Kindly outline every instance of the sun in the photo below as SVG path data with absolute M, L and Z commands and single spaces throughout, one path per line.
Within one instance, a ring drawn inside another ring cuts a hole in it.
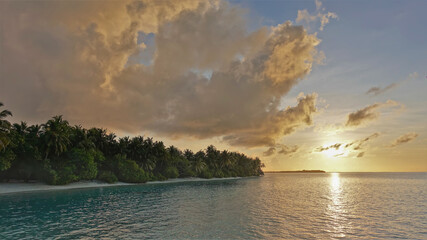
M 338 148 L 339 149 L 331 148 L 330 149 L 323 151 L 323 155 L 324 154 L 329 157 L 341 157 L 347 155 L 347 152 L 345 150 Z
M 345 157 L 349 155 L 349 152 L 342 143 L 344 141 L 339 141 L 336 139 L 333 140 L 335 141 L 329 141 L 329 143 L 328 144 L 324 144 L 323 146 L 318 148 L 319 152 L 320 152 L 325 156 L 329 158 L 334 158 Z

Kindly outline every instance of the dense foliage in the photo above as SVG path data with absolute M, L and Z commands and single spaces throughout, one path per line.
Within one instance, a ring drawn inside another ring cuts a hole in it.
M 161 142 L 139 136 L 133 138 L 125 137 L 118 139 L 114 133 L 109 133 L 104 129 L 97 128 L 85 129 L 80 126 L 72 126 L 60 116 L 56 116 L 41 125 L 28 126 L 25 122 L 11 124 L 5 119 L 13 114 L 9 111 L 3 109 L 0 113 L 0 180 L 7 181 L 11 179 L 28 181 L 33 180 L 43 181 L 50 184 L 65 184 L 81 180 L 91 180 L 96 179 L 111 183 L 118 181 L 140 183 L 148 181 L 182 177 L 197 177 L 208 178 L 217 177 L 258 176 L 264 174 L 260 168 L 264 166 L 258 158 L 250 158 L 240 153 L 218 150 L 213 146 L 208 146 L 206 150 L 195 153 L 189 150 L 181 151 L 173 146 L 167 147 Z M 4 106 L 0 102 L 0 107 Z

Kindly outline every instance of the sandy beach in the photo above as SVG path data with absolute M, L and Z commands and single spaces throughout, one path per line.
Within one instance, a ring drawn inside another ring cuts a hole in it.
M 4 183 L 0 183 L 0 195 L 2 194 L 19 193 L 23 192 L 44 191 L 62 190 L 73 189 L 89 188 L 104 187 L 123 186 L 132 185 L 137 185 L 134 183 L 129 183 L 119 182 L 111 184 L 99 181 L 82 181 L 64 185 L 49 185 L 44 183 L 38 182 L 30 183 L 16 182 Z M 154 181 L 140 184 L 158 184 L 179 183 L 186 182 L 209 181 L 217 181 L 234 179 L 238 179 L 241 177 L 232 177 L 230 178 L 213 178 L 209 179 L 197 178 L 184 178 L 170 179 L 163 181 Z
M 56 190 L 75 189 L 82 188 L 105 187 L 116 186 L 133 185 L 130 183 L 119 182 L 111 184 L 103 182 L 97 181 L 82 181 L 64 185 L 50 185 L 43 183 L 39 182 L 31 183 L 13 182 L 9 183 L 0 183 L 0 194 L 17 193 L 22 192 L 43 191 Z

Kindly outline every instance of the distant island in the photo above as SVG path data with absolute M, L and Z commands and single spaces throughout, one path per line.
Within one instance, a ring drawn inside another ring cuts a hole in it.
M 325 171 L 321 170 L 300 170 L 296 171 L 265 171 L 265 173 L 326 173 Z
M 220 151 L 211 145 L 205 149 L 195 153 L 190 150 L 182 151 L 173 146 L 166 147 L 161 141 L 155 141 L 151 138 L 137 136 L 132 138 L 126 137 L 119 138 L 113 133 L 109 133 L 106 129 L 98 128 L 86 129 L 80 126 L 72 126 L 60 116 L 56 116 L 41 125 L 28 125 L 24 122 L 12 124 L 5 118 L 13 114 L 7 110 L 0 111 L 0 181 L 20 180 L 25 182 L 32 181 L 38 181 L 53 185 L 61 185 L 84 180 L 99 180 L 110 183 L 119 181 L 129 183 L 139 183 L 177 178 L 186 178 L 190 177 L 213 178 L 259 176 L 264 174 L 261 169 L 264 165 L 259 158 L 251 158 L 241 153 L 226 151 Z M 4 106 L 0 102 L 0 107 Z

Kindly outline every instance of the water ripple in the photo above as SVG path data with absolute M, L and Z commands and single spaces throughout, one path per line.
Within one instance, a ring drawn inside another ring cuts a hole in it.
M 12 194 L 0 196 L 0 239 L 142 239 L 296 239 L 300 238 L 317 239 L 391 238 L 410 239 L 427 239 L 427 174 L 380 173 L 370 174 L 344 173 L 346 174 L 268 174 L 264 177 L 222 181 L 111 187 L 105 188 Z

